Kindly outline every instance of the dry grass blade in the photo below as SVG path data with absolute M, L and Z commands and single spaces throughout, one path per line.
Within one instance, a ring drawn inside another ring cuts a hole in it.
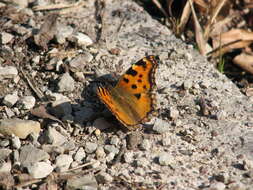
M 245 54 L 247 53 L 243 53 L 239 55 L 238 55 L 233 59 L 233 63 L 234 63 L 240 67 L 244 70 L 252 74 L 253 74 L 253 55 Z
M 189 1 L 187 1 L 183 10 L 183 12 L 181 16 L 179 25 L 177 27 L 177 34 L 181 34 L 184 30 L 185 26 L 188 21 L 190 17 L 191 11 L 191 9 Z
M 165 16 L 167 18 L 169 18 L 169 16 L 165 10 L 163 8 L 158 0 L 152 0 L 152 1 L 157 7 Z
M 36 11 L 45 11 L 52 10 L 65 9 L 78 6 L 83 5 L 84 5 L 84 2 L 76 2 L 78 3 L 69 4 L 63 3 L 55 4 L 47 5 L 37 6 L 33 7 L 33 10 Z
M 219 13 L 221 9 L 224 5 L 226 1 L 227 0 L 221 0 L 223 1 L 219 1 L 219 2 L 213 11 L 211 16 L 205 29 L 204 36 L 205 39 L 208 39 L 209 38 L 209 34 L 211 29 L 212 24 L 214 23 L 215 19 Z
M 219 49 L 219 51 L 218 53 L 215 51 L 212 52 L 212 56 L 215 57 L 221 55 L 234 49 L 237 49 L 244 48 L 250 45 L 253 41 L 253 32 L 245 31 L 247 30 L 238 29 L 234 29 L 217 36 L 213 37 L 213 48 L 215 49 Z
M 195 30 L 195 34 L 196 40 L 199 50 L 202 55 L 206 55 L 207 50 L 206 49 L 206 43 L 203 33 L 203 31 L 199 23 L 197 18 L 196 13 L 193 6 L 192 0 L 189 0 L 191 9 L 192 11 L 194 23 Z

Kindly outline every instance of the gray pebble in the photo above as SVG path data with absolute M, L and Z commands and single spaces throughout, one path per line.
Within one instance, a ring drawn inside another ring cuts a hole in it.
M 67 171 L 69 169 L 70 165 L 73 161 L 72 157 L 70 155 L 64 154 L 62 154 L 58 156 L 57 155 L 55 163 L 56 165 L 56 171 L 60 172 Z
M 12 107 L 19 99 L 19 97 L 15 94 L 9 94 L 5 96 L 3 100 L 3 104 L 9 107 Z
M 74 160 L 78 162 L 81 162 L 86 156 L 86 154 L 83 148 L 84 147 L 80 147 L 77 151 L 74 156 Z
M 22 97 L 19 101 L 19 107 L 20 105 L 22 109 L 28 110 L 34 107 L 35 105 L 36 99 L 32 96 L 26 96 Z
M 113 181 L 113 177 L 107 173 L 105 172 L 99 172 L 101 173 L 97 174 L 96 178 L 98 182 L 99 183 L 103 183 L 101 184 L 107 183 L 111 183 Z
M 67 189 L 71 190 L 71 189 L 75 190 L 74 189 L 93 190 L 97 190 L 98 189 L 98 185 L 95 176 L 91 174 L 86 174 L 88 175 L 80 176 L 68 179 L 67 181 L 66 188 Z
M 166 152 L 161 153 L 158 157 L 158 161 L 160 165 L 165 166 L 169 165 L 170 163 L 170 165 L 174 163 L 175 162 L 174 157 L 170 154 Z
M 75 88 L 75 82 L 73 78 L 68 74 L 70 73 L 64 73 L 60 78 L 59 82 L 58 83 L 58 88 L 59 90 L 57 91 L 62 92 L 72 92 Z
M 92 44 L 93 44 L 93 43 L 92 39 L 88 36 L 80 32 L 78 32 L 74 34 L 69 38 L 71 38 L 70 40 L 75 42 L 80 46 L 88 46 Z
M 98 145 L 96 143 L 88 142 L 87 142 L 85 146 L 85 152 L 89 153 L 90 154 L 96 151 Z
M 110 144 L 113 145 L 117 146 L 120 142 L 120 140 L 117 136 L 113 136 L 110 140 Z
M 35 162 L 37 163 L 33 163 L 33 164 L 28 166 L 27 169 L 32 178 L 38 179 L 43 178 L 47 176 L 52 172 L 54 168 L 52 167 L 50 163 L 44 162 Z
M 154 124 L 153 129 L 153 130 L 157 132 L 158 133 L 162 134 L 168 132 L 170 129 L 170 124 L 167 122 L 163 120 L 158 118 L 158 120 L 157 118 Z
M 227 187 L 226 186 L 224 183 L 220 182 L 215 182 L 213 183 L 212 183 L 208 189 L 209 190 L 223 190 Z
M 0 78 L 14 78 L 18 75 L 18 71 L 17 71 L 16 67 L 12 66 L 8 66 L 2 67 L 0 65 Z
M 12 34 L 4 32 L 2 32 L 1 35 L 1 40 L 2 44 L 6 44 L 10 42 L 14 37 Z
M 13 136 L 11 139 L 11 143 L 13 148 L 18 149 L 21 147 L 21 143 L 20 139 L 16 136 Z
M 64 44 L 67 38 L 70 37 L 74 30 L 71 26 L 58 23 L 57 25 L 56 34 L 55 36 L 56 40 L 59 44 Z
M 145 138 L 141 144 L 141 148 L 144 150 L 150 150 L 151 146 L 151 144 L 150 140 L 146 139 Z
M 178 118 L 179 116 L 179 111 L 174 107 L 170 107 L 169 113 L 169 117 L 174 120 Z
M 123 156 L 124 157 L 124 161 L 127 163 L 129 163 L 133 162 L 133 152 L 132 151 L 130 152 L 125 152 Z
M 105 148 L 105 151 L 107 154 L 113 152 L 111 153 L 118 154 L 119 153 L 119 149 L 117 148 L 113 145 L 105 145 L 104 150 Z
M 106 156 L 106 154 L 103 147 L 101 146 L 99 146 L 96 151 L 96 158 L 99 159 L 107 157 Z
M 144 158 L 140 158 L 136 160 L 136 165 L 139 167 L 148 167 L 146 166 L 150 165 L 150 163 L 147 159 L 143 157 Z
M 0 167 L 0 173 L 2 174 L 6 173 L 10 173 L 11 169 L 12 169 L 12 166 L 11 162 L 1 162 Z

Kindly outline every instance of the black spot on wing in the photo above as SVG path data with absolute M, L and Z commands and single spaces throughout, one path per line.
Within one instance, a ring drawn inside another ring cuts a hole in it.
M 126 74 L 133 76 L 136 76 L 137 75 L 137 71 L 136 71 L 131 68 L 127 70 Z
M 138 94 L 134 94 L 134 96 L 138 99 L 142 98 L 141 97 L 141 94 L 139 92 Z
M 142 83 L 142 80 L 140 79 L 137 80 L 138 83 Z
M 143 85 L 143 88 L 146 89 L 147 89 L 146 85 Z
M 137 87 L 138 86 L 134 84 L 130 87 L 132 87 L 132 89 L 136 89 Z
M 141 60 L 136 63 L 135 64 L 135 65 L 142 66 L 144 69 L 145 70 L 147 66 L 145 61 L 142 60 L 144 59 Z
M 129 79 L 125 78 L 123 78 L 123 81 L 127 83 L 129 82 Z

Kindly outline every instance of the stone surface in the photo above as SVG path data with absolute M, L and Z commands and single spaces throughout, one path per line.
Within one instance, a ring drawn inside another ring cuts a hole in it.
M 26 96 L 22 97 L 19 101 L 19 105 L 20 105 L 22 109 L 28 110 L 34 107 L 36 102 L 36 101 L 35 97 L 31 96 Z
M 54 168 L 49 163 L 45 162 L 37 162 L 35 163 L 34 163 L 28 166 L 27 169 L 32 178 L 38 179 L 46 177 L 52 172 Z
M 18 71 L 17 71 L 16 67 L 11 66 L 7 66 L 3 67 L 0 66 L 0 78 L 13 78 L 17 76 L 18 75 Z
M 30 120 L 12 119 L 6 119 L 4 120 L 0 120 L 0 133 L 4 135 L 9 135 L 9 136 L 13 134 L 22 139 L 25 139 L 28 135 L 32 133 L 39 134 L 40 130 L 40 123 L 35 121 Z
M 11 107 L 18 101 L 19 97 L 15 94 L 9 94 L 5 96 L 3 100 L 3 104 L 9 107 Z
M 60 79 L 58 83 L 59 92 L 70 92 L 74 90 L 75 88 L 75 82 L 73 78 L 68 74 L 70 73 L 64 73 L 60 78 Z
M 92 175 L 83 175 L 85 176 L 76 177 L 69 179 L 68 179 L 66 187 L 68 189 L 81 189 L 92 190 L 96 190 L 98 189 L 98 185 L 96 180 L 94 176 Z
M 87 153 L 91 153 L 95 152 L 97 148 L 97 144 L 95 143 L 87 142 L 85 146 L 85 150 Z
M 56 161 L 56 170 L 59 172 L 67 171 L 69 169 L 70 165 L 73 161 L 72 157 L 70 155 L 64 154 L 60 154 L 62 155 L 57 156 Z
M 73 34 L 71 38 L 72 40 L 72 41 L 76 42 L 79 46 L 88 46 L 92 44 L 93 44 L 93 43 L 92 39 L 88 36 L 80 32 L 76 32 L 78 33 Z
M 22 166 L 25 167 L 29 166 L 35 163 L 40 161 L 47 160 L 50 158 L 49 154 L 40 149 L 37 148 L 32 145 L 24 145 L 26 146 L 22 146 L 20 150 L 20 161 Z

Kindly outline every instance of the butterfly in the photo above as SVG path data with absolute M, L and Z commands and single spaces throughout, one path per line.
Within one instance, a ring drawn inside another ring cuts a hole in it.
M 150 120 L 150 116 L 155 113 L 155 108 L 156 100 L 154 90 L 156 87 L 155 78 L 155 74 L 159 61 L 159 57 L 151 55 L 146 57 L 145 57 L 140 60 L 132 65 L 119 79 L 115 87 L 109 84 L 103 85 L 98 85 L 96 92 L 98 97 L 121 123 L 130 130 L 136 129 L 139 124 L 144 123 Z

